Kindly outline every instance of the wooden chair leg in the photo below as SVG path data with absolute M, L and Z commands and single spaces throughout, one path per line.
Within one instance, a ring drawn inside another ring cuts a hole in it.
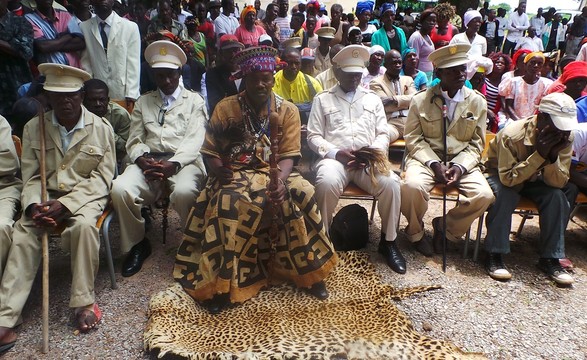
M 520 238 L 521 234 L 522 231 L 526 221 L 531 214 L 531 212 L 527 210 L 522 212 L 523 216 L 522 220 L 515 234 L 514 235 L 515 238 Z

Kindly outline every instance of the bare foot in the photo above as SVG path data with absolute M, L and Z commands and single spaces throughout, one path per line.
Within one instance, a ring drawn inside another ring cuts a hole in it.
M 93 329 L 101 321 L 102 315 L 98 305 L 94 303 L 94 304 L 84 307 L 77 308 L 75 312 L 75 325 L 78 330 L 82 333 L 86 333 Z

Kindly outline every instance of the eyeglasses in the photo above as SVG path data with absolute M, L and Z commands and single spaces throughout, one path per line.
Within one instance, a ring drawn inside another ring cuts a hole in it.
M 158 118 L 158 122 L 161 127 L 164 124 L 165 120 L 165 114 L 167 109 L 165 107 L 161 107 L 159 113 Z

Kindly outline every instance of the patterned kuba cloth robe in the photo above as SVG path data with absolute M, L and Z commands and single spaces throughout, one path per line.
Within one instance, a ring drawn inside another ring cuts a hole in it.
M 334 248 L 326 235 L 314 196 L 314 187 L 299 174 L 293 172 L 286 181 L 287 196 L 281 206 L 279 220 L 272 219 L 272 212 L 266 195 L 269 183 L 267 110 L 257 118 L 248 105 L 243 93 L 221 100 L 209 122 L 219 122 L 244 121 L 247 130 L 255 134 L 256 146 L 248 154 L 244 152 L 232 160 L 234 175 L 232 184 L 222 186 L 212 175 L 198 198 L 188 219 L 182 243 L 178 250 L 174 271 L 174 277 L 189 295 L 198 301 L 210 299 L 215 295 L 229 293 L 231 302 L 242 302 L 254 296 L 265 286 L 283 281 L 292 281 L 296 286 L 306 288 L 324 279 L 337 263 L 337 257 Z M 296 158 L 300 156 L 300 122 L 299 115 L 294 105 L 273 95 L 270 103 L 271 111 L 278 111 L 280 127 L 279 158 Z M 201 152 L 207 155 L 219 157 L 212 134 L 209 130 Z M 274 255 L 271 255 L 270 227 L 277 224 L 278 234 Z

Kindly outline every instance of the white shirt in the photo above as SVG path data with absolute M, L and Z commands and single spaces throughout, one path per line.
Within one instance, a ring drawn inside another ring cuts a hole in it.
M 461 88 L 456 93 L 454 97 L 451 98 L 446 91 L 442 90 L 441 91 L 443 97 L 447 106 L 447 115 L 449 122 L 453 121 L 454 114 L 458 103 L 464 101 L 464 95 Z
M 472 42 L 469 41 L 468 35 L 464 32 L 456 35 L 451 39 L 450 44 L 467 44 L 471 45 L 471 47 L 467 54 L 468 54 L 469 58 L 474 59 L 482 56 L 487 53 L 487 43 L 486 38 L 478 34 L 476 34 Z
M 500 37 L 503 37 L 505 34 L 505 30 L 507 29 L 508 21 L 509 20 L 504 17 L 496 17 L 495 19 L 500 22 L 499 23 L 498 34 L 496 34 Z
M 515 45 L 515 50 L 522 49 L 527 49 L 533 52 L 542 51 L 544 51 L 543 44 L 541 38 L 538 37 L 530 38 L 526 36 L 519 39 L 516 46 Z
M 370 74 L 368 69 L 364 68 L 362 76 L 361 85 L 363 87 L 367 89 L 369 89 L 369 83 L 374 79 L 386 73 L 386 69 L 384 66 L 380 66 L 378 74 L 374 75 Z
M 168 108 L 177 100 L 181 92 L 181 86 L 178 86 L 175 90 L 171 95 L 165 95 L 159 88 L 158 90 L 163 101 L 163 108 L 167 109 Z
M 101 18 L 97 18 L 99 19 L 98 24 L 99 24 L 98 29 L 100 29 L 100 23 L 104 22 L 106 25 L 104 26 L 104 30 L 107 36 L 109 37 L 110 33 L 110 29 L 111 29 L 114 17 L 114 10 L 107 18 L 103 20 Z
M 523 36 L 523 31 L 527 30 L 530 25 L 529 20 L 526 13 L 522 13 L 520 16 L 517 11 L 510 14 L 507 28 L 508 30 L 507 40 L 512 42 L 516 42 Z
M 574 133 L 573 151 L 572 160 L 574 163 L 577 162 L 581 163 L 581 167 L 587 166 L 587 123 L 579 123 L 577 129 L 573 131 Z M 586 169 L 583 168 L 583 170 L 580 169 L 578 170 L 584 172 Z
M 69 131 L 63 126 L 59 123 L 54 113 L 51 120 L 53 125 L 57 127 L 59 131 L 62 143 L 63 152 L 67 151 L 74 135 L 75 131 L 85 128 L 85 124 L 83 114 L 83 110 L 79 119 L 75 126 Z
M 537 16 L 534 16 L 530 21 L 530 26 L 531 26 L 536 30 L 536 34 L 539 38 L 540 36 L 543 28 L 545 24 L 545 20 L 543 16 L 542 15 L 539 19 Z
M 307 125 L 309 147 L 323 158 L 330 156 L 337 150 L 342 149 L 358 150 L 364 146 L 368 146 L 387 151 L 389 144 L 389 130 L 383 105 L 379 97 L 373 92 L 359 86 L 354 93 L 346 93 L 337 85 L 316 95 Z
M 214 20 L 215 33 L 218 38 L 222 34 L 234 34 L 239 25 L 238 21 L 235 17 L 231 16 L 227 16 L 222 13 Z
M 282 42 L 287 39 L 290 38 L 294 30 L 290 28 L 291 16 L 292 15 L 289 15 L 285 17 L 276 17 L 275 22 L 278 26 L 280 30 L 279 37 L 279 41 Z

